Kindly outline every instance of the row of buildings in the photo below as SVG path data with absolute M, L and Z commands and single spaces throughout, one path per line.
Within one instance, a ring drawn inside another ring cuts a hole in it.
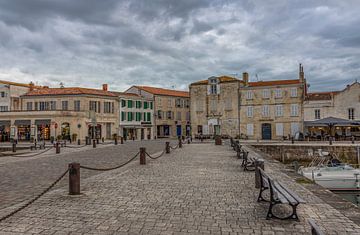
M 103 84 L 101 89 L 93 89 L 77 87 L 67 87 L 53 88 L 4 81 L 0 81 L 0 141 L 7 141 L 11 139 L 21 140 L 62 138 L 74 140 L 78 139 L 82 140 L 86 137 L 111 139 L 115 133 L 127 139 L 150 139 L 185 135 L 200 136 L 224 135 L 252 139 L 284 139 L 301 132 L 311 136 L 321 136 L 327 131 L 324 125 L 315 126 L 314 121 L 329 117 L 360 121 L 360 84 L 356 82 L 339 91 L 310 93 L 304 74 L 304 68 L 300 65 L 298 78 L 289 80 L 249 81 L 249 73 L 243 73 L 242 79 L 228 76 L 211 77 L 207 79 L 190 84 L 189 91 L 180 91 L 144 86 L 133 86 L 124 92 L 111 91 L 107 84 Z M 360 128 L 355 125 L 336 127 L 335 133 L 340 136 L 360 135 Z

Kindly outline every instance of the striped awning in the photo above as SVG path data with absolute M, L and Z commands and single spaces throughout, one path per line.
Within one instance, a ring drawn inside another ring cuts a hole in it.
M 11 125 L 11 121 L 9 120 L 0 120 L 0 126 L 10 126 Z
M 38 120 L 35 120 L 35 125 L 50 125 L 51 123 L 51 119 L 42 119 Z
M 29 125 L 30 127 L 31 123 L 31 120 L 15 120 L 15 123 L 14 123 L 16 126 L 21 125 Z

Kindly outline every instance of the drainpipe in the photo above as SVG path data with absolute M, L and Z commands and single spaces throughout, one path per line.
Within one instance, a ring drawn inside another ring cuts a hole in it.
M 238 82 L 238 87 L 237 92 L 238 90 L 237 94 L 238 98 L 238 124 L 239 138 L 241 133 L 240 120 L 240 107 L 241 103 L 240 88 L 240 82 Z

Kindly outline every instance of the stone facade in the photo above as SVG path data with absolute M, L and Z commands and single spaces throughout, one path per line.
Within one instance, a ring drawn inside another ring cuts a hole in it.
M 128 93 L 132 93 L 144 96 L 145 97 L 154 101 L 154 107 L 155 133 L 158 138 L 169 137 L 186 136 L 190 135 L 190 102 L 189 93 L 184 91 L 178 91 L 166 89 L 150 87 L 134 86 L 125 91 Z
M 280 80 L 253 82 L 249 82 L 248 73 L 243 73 L 243 80 L 227 76 L 215 77 L 210 77 L 209 79 L 193 83 L 190 86 L 192 128 L 194 137 L 198 135 L 212 135 L 217 134 L 235 137 L 254 139 L 283 139 L 284 137 L 293 136 L 297 133 L 303 131 L 303 102 L 306 92 L 306 81 L 304 77 L 303 67 L 300 65 L 299 79 L 289 80 Z

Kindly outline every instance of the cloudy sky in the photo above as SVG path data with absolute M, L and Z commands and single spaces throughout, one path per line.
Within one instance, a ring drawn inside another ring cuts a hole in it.
M 235 0 L 134 0 L 128 1 L 106 0 L 0 0 L 0 79 L 24 82 L 33 81 L 40 84 L 58 87 L 61 81 L 67 86 L 82 86 L 98 88 L 104 83 L 108 83 L 112 90 L 123 90 L 134 84 L 159 86 L 168 88 L 187 89 L 189 83 L 216 75 L 226 74 L 241 77 L 242 72 L 250 72 L 250 80 L 293 79 L 298 78 L 298 64 L 303 62 L 306 76 L 311 85 L 311 91 L 341 89 L 347 84 L 360 78 L 360 2 L 356 0 L 339 1 L 291 0 L 262 1 L 252 0 L 245 1 Z

